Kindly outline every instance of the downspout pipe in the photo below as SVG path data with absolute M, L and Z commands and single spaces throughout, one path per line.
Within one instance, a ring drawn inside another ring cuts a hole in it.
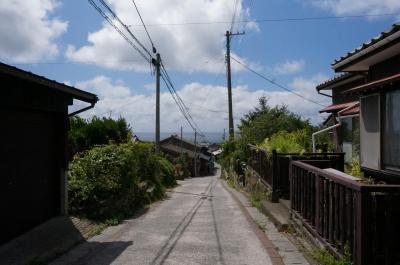
M 314 154 L 316 151 L 316 146 L 315 139 L 316 135 L 320 134 L 327 131 L 331 130 L 338 127 L 342 125 L 342 121 L 340 121 L 344 118 L 351 117 L 359 116 L 358 115 L 354 115 L 343 117 L 340 116 L 340 114 L 360 104 L 359 103 L 359 102 L 356 103 L 342 110 L 337 113 L 338 114 L 337 119 L 338 117 L 338 123 L 336 124 L 321 130 L 316 132 L 312 134 L 312 146 Z
M 327 94 L 323 93 L 319 90 L 317 90 L 317 92 L 318 94 L 332 98 L 332 95 Z
M 68 117 L 71 117 L 83 112 L 87 110 L 91 109 L 95 106 L 96 102 L 92 102 L 90 103 L 91 105 L 76 111 L 69 114 L 68 113 Z

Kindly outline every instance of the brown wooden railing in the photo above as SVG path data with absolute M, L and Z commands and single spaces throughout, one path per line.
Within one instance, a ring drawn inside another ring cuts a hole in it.
M 291 161 L 290 176 L 291 186 L 290 195 L 292 212 L 313 235 L 325 244 L 327 248 L 337 255 L 342 255 L 347 244 L 356 265 L 400 265 L 400 254 L 398 241 L 400 237 L 400 185 L 367 185 L 327 171 L 300 161 Z
M 270 153 L 265 150 L 253 145 L 247 145 L 247 151 L 248 159 L 247 163 L 252 169 L 256 171 L 262 180 L 271 187 L 272 193 L 272 200 L 277 201 L 280 197 L 289 198 L 290 189 L 289 176 L 289 169 L 290 161 L 295 160 L 307 160 L 311 163 L 311 161 L 317 161 L 324 160 L 324 166 L 343 171 L 344 167 L 344 153 L 279 153 L 274 150 Z

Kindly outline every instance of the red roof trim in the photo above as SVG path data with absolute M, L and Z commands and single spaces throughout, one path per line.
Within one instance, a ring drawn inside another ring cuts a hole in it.
M 388 77 L 377 80 L 363 85 L 358 86 L 342 92 L 344 94 L 352 93 L 363 92 L 369 89 L 371 89 L 388 84 L 395 82 L 400 81 L 400 73 L 393 75 Z
M 339 111 L 356 104 L 359 101 L 352 101 L 354 102 L 350 102 L 339 104 L 333 104 L 320 110 L 319 112 L 321 113 L 326 112 L 330 112 L 328 113 Z
M 359 106 L 357 105 L 343 112 L 341 112 L 340 116 L 343 117 L 348 116 L 355 115 L 359 114 L 360 110 Z

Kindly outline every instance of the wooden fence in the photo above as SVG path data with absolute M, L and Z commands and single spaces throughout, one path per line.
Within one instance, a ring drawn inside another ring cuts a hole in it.
M 248 159 L 247 164 L 258 173 L 261 178 L 271 187 L 272 193 L 272 201 L 275 202 L 281 197 L 285 198 L 289 198 L 290 187 L 289 178 L 290 161 L 295 160 L 308 160 L 310 164 L 314 161 L 319 161 L 323 160 L 325 167 L 328 167 L 343 171 L 344 169 L 344 153 L 302 153 L 304 154 L 296 153 L 279 153 L 274 150 L 269 153 L 265 150 L 253 145 L 247 145 L 247 151 Z
M 291 184 L 290 195 L 292 212 L 313 235 L 325 244 L 327 248 L 337 255 L 342 255 L 347 244 L 355 265 L 400 265 L 400 255 L 398 239 L 400 238 L 400 185 L 367 185 L 321 169 L 315 166 L 310 165 L 300 161 L 292 161 L 290 168 L 290 176 Z

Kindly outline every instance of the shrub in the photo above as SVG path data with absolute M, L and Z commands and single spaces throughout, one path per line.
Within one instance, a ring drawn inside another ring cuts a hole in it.
M 177 183 L 174 175 L 175 173 L 175 169 L 173 165 L 165 158 L 161 157 L 159 157 L 157 161 L 159 166 L 159 170 L 162 181 L 162 184 L 166 187 L 172 187 L 176 185 Z
M 89 218 L 102 220 L 118 216 L 130 214 L 132 210 L 143 204 L 159 198 L 163 195 L 165 189 L 163 183 L 173 183 L 173 166 L 166 160 L 154 155 L 152 145 L 141 143 L 129 143 L 119 145 L 113 144 L 95 147 L 84 153 L 76 156 L 70 165 L 69 184 L 68 188 L 70 209 L 71 213 L 85 216 Z
M 131 129 L 125 119 L 121 118 L 115 120 L 111 118 L 101 118 L 95 117 L 90 120 L 86 120 L 76 116 L 71 118 L 70 119 L 70 129 L 68 133 L 68 146 L 70 157 L 69 155 L 70 160 L 75 154 L 89 149 L 97 145 L 102 145 L 112 143 L 127 143 L 131 134 Z
M 269 152 L 272 152 L 272 150 L 276 150 L 277 152 L 286 153 L 301 153 L 305 152 L 310 138 L 306 130 L 302 129 L 304 130 L 299 130 L 291 132 L 281 131 L 273 135 L 269 138 L 266 138 L 264 142 L 259 146 L 265 149 Z

